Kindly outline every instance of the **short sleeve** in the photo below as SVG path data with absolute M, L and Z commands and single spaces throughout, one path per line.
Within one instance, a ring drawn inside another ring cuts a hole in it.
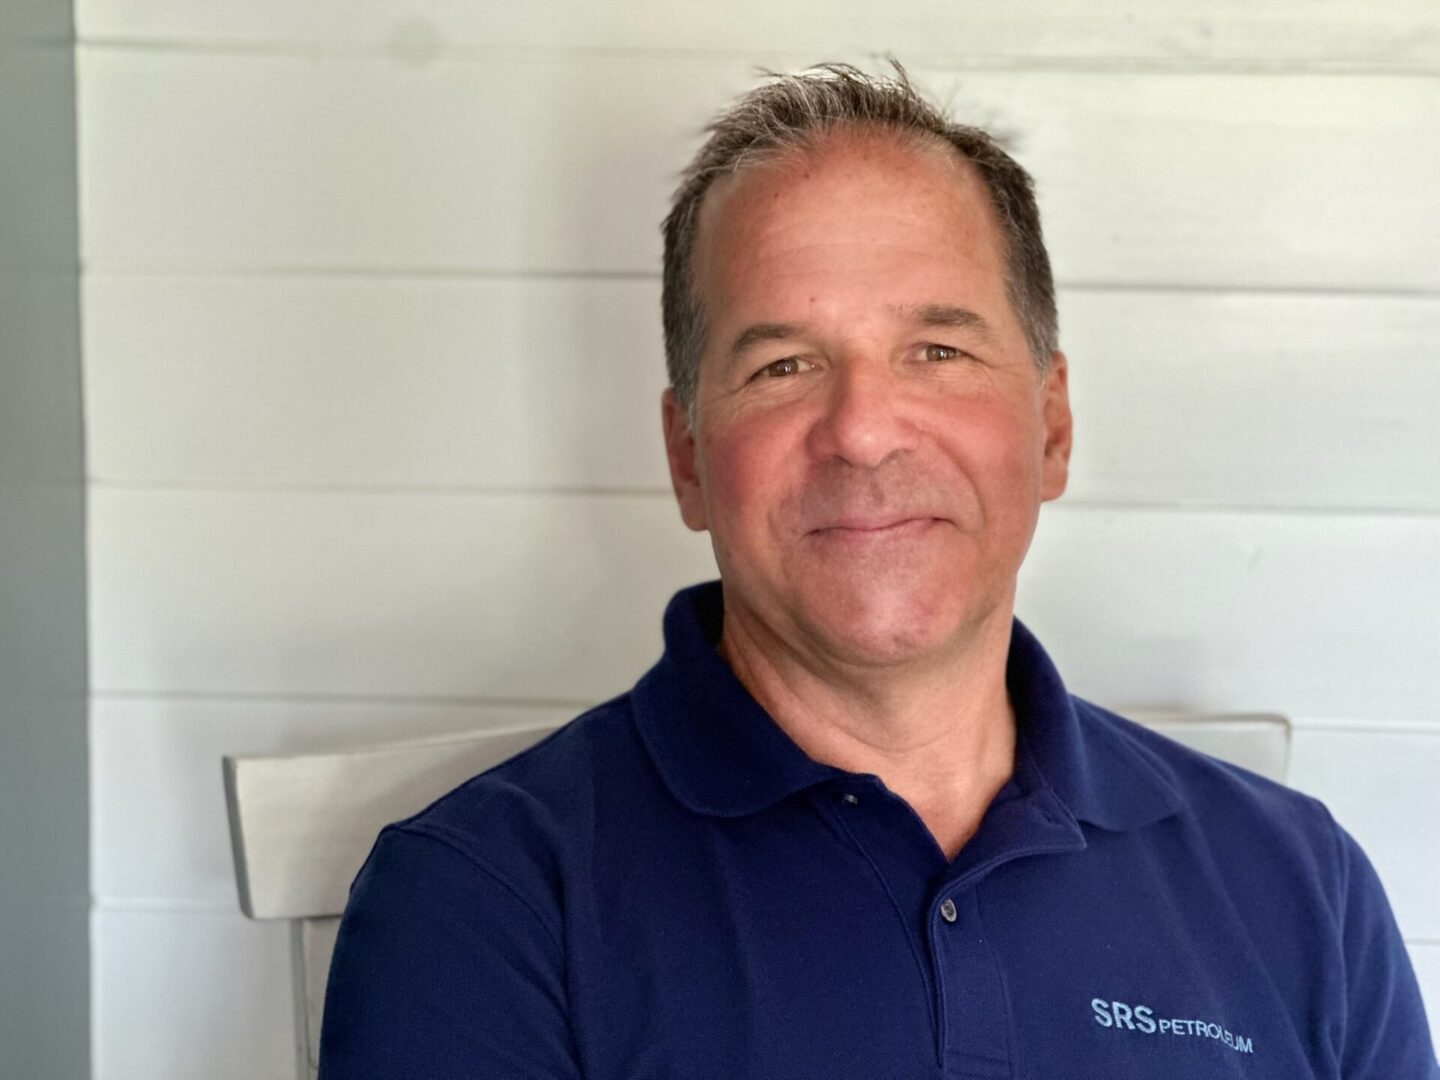
M 567 1016 L 563 955 L 557 927 L 546 922 L 543 912 L 502 878 L 443 836 L 410 825 L 383 830 L 354 884 L 339 929 L 327 985 L 320 1043 L 319 1080 L 454 1080 L 504 1076 L 525 1080 L 572 1080 L 579 1077 Z
M 1348 1080 L 1440 1080 L 1440 1073 L 1416 977 L 1395 920 L 1375 870 L 1361 848 L 1348 833 L 1338 826 L 1343 887 L 1342 944 L 1346 968 L 1346 1012 L 1341 1073 Z

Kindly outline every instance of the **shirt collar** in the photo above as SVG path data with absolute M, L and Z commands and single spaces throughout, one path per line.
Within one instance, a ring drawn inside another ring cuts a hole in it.
M 632 695 L 636 723 L 646 748 L 673 795 L 690 810 L 712 816 L 737 817 L 755 813 L 794 793 L 823 781 L 855 775 L 811 759 L 770 717 L 741 684 L 716 650 L 724 610 L 719 581 L 686 588 L 672 597 L 664 616 L 665 654 L 637 684 Z M 1178 794 L 1150 755 L 1101 719 L 1094 707 L 1070 697 L 1051 661 L 1032 634 L 1015 619 L 1007 669 L 1007 685 L 1018 721 L 1016 772 L 1008 789 L 1015 794 L 1049 790 L 1074 818 L 1114 831 L 1135 828 L 1173 813 L 1179 806 Z
M 819 781 L 849 774 L 813 760 L 777 725 L 737 679 L 715 647 L 720 637 L 724 601 L 718 580 L 682 590 L 671 599 L 664 616 L 665 651 L 661 659 L 637 684 L 632 695 L 637 726 L 650 754 L 674 796 L 691 810 L 708 815 L 736 817 L 753 813 Z
M 1017 719 L 1017 750 L 1014 780 L 1021 788 L 1048 787 L 1075 819 L 1116 832 L 1137 828 L 1176 813 L 1183 803 L 1164 766 L 1127 731 L 1127 723 L 1068 693 L 1051 659 L 1028 628 L 1014 619 L 1007 665 L 1007 687 Z

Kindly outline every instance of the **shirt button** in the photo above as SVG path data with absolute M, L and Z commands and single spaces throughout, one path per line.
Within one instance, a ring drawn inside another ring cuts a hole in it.
M 953 900 L 946 898 L 942 903 L 939 910 L 942 918 L 948 923 L 954 923 L 957 918 L 957 910 Z
M 846 804 L 855 805 L 858 803 L 858 797 L 850 793 L 845 793 L 842 797 L 842 799 Z

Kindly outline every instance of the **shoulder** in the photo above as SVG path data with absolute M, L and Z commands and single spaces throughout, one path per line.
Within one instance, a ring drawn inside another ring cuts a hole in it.
M 1174 793 L 1180 808 L 1179 817 L 1218 846 L 1231 845 L 1254 851 L 1285 852 L 1287 857 L 1338 888 L 1347 854 L 1345 835 L 1321 801 L 1233 763 L 1206 754 L 1084 699 L 1073 698 L 1083 737 L 1087 742 L 1104 744 L 1140 762 Z
M 617 788 L 642 788 L 651 769 L 635 729 L 628 693 L 596 706 L 540 739 L 530 747 L 467 780 L 410 817 L 386 826 L 377 842 L 407 845 L 421 857 L 430 851 L 437 860 L 459 856 L 524 897 L 557 896 L 577 860 L 582 861 L 593 836 L 597 808 Z
M 1290 1001 L 1311 1003 L 1310 1014 L 1329 1017 L 1323 1035 L 1346 1077 L 1437 1076 L 1415 974 L 1382 885 L 1363 849 L 1320 801 L 1240 767 L 1195 750 L 1089 702 L 1074 699 L 1085 741 L 1123 751 L 1175 791 L 1178 811 L 1144 840 L 1152 855 L 1168 850 L 1173 867 L 1188 866 L 1199 878 L 1178 877 L 1198 896 L 1208 889 L 1224 890 L 1227 911 L 1238 915 L 1251 936 L 1248 947 L 1264 960 L 1269 979 Z
M 398 825 L 468 829 L 482 817 L 490 817 L 507 805 L 525 806 L 537 813 L 564 814 L 587 801 L 598 770 L 642 751 L 635 733 L 629 693 L 591 708 L 504 761 L 472 777 Z

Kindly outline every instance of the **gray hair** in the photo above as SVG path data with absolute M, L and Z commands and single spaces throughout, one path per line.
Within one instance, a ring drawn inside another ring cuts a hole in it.
M 1005 242 L 1007 296 L 1021 324 L 1036 367 L 1044 373 L 1058 344 L 1058 321 L 1050 262 L 1044 245 L 1032 178 L 991 135 L 979 128 L 953 123 L 913 87 L 904 68 L 892 59 L 895 77 L 871 76 L 848 64 L 826 63 L 797 74 L 767 73 L 772 80 L 748 92 L 705 128 L 710 136 L 685 170 L 662 228 L 664 239 L 662 310 L 668 377 L 678 402 L 693 420 L 700 361 L 707 333 L 705 308 L 695 288 L 693 261 L 701 203 L 714 181 L 791 150 L 812 148 L 827 135 L 842 127 L 875 127 L 918 142 L 943 140 L 976 168 L 999 218 Z

